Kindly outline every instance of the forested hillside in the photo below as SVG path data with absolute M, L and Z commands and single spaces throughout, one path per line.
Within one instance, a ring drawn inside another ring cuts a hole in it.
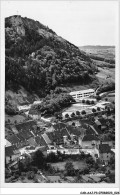
M 83 52 L 79 50 L 79 48 L 69 42 L 56 34 L 54 31 L 43 25 L 39 22 L 34 20 L 15 15 L 5 19 L 5 70 L 6 90 L 13 90 L 17 91 L 21 85 L 30 92 L 34 92 L 41 97 L 43 97 L 52 90 L 65 84 L 75 83 L 80 85 L 84 84 L 88 84 L 92 82 L 95 78 L 94 74 L 96 67 L 92 62 L 89 56 Z

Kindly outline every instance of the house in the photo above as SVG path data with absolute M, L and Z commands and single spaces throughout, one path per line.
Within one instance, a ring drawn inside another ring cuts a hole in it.
M 12 144 L 10 145 L 15 145 L 17 147 L 18 146 L 20 142 L 19 138 L 15 135 L 13 134 L 14 135 L 7 136 L 6 139 L 8 141 Z
M 53 132 L 47 132 L 47 135 L 51 141 L 51 143 L 59 145 L 64 144 L 64 141 L 65 143 L 67 139 L 70 138 L 70 135 L 67 129 L 65 128 L 60 128 L 62 129 L 58 129 Z
M 95 123 L 91 125 L 94 127 L 92 128 L 94 128 L 98 135 L 103 133 L 101 129 L 102 128 L 99 128 Z
M 93 148 L 94 147 L 99 148 L 100 141 L 98 137 L 96 135 L 88 134 L 84 136 L 81 142 L 82 146 L 82 148 Z
M 58 130 L 66 128 L 67 125 L 61 122 L 57 123 L 53 125 L 54 130 Z
M 50 145 L 52 143 L 47 134 L 45 133 L 41 135 L 45 141 L 47 145 Z
M 22 130 L 28 131 L 29 130 L 33 130 L 36 125 L 37 125 L 36 121 L 32 120 L 28 120 L 30 121 L 26 121 L 22 123 L 20 123 L 16 125 L 15 126 L 18 131 L 18 132 Z
M 109 138 L 108 136 L 104 136 L 104 137 L 101 142 L 101 144 L 106 144 L 110 146 L 112 148 L 114 148 L 114 141 Z
M 47 146 L 47 144 L 42 135 L 41 135 L 41 133 L 38 133 L 37 136 L 35 137 L 36 142 L 39 143 L 40 146 Z M 37 138 L 36 137 L 37 137 Z M 39 137 L 39 138 L 38 138 Z
M 37 144 L 36 141 L 34 137 L 31 137 L 27 140 L 30 146 L 35 146 L 36 148 Z
M 110 159 L 112 156 L 114 152 L 112 152 L 110 146 L 107 144 L 100 144 L 99 147 L 99 155 L 100 159 L 103 163 L 108 164 L 108 163 L 110 160 Z
M 17 133 L 17 137 L 19 140 L 19 144 L 18 142 L 17 148 L 21 148 L 27 145 L 28 145 L 28 143 L 26 139 L 24 137 L 22 133 L 22 137 L 20 132 L 18 135 Z
M 21 155 L 21 154 L 15 145 L 11 146 L 5 147 L 5 160 L 6 164 L 13 163 L 13 162 L 18 160 Z

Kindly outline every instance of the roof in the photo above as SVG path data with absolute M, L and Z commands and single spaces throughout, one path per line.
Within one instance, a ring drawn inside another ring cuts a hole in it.
M 99 126 L 101 126 L 102 125 L 100 121 L 99 120 L 95 120 L 95 124 Z
M 12 135 L 10 136 L 9 136 L 5 139 L 8 140 L 10 143 L 15 144 L 20 142 L 19 137 L 18 139 L 16 135 Z
M 94 176 L 90 176 L 90 178 L 91 178 L 96 182 L 100 182 L 101 178 L 98 177 L 93 175 Z
M 88 182 L 88 181 L 92 180 L 90 178 L 84 175 L 82 175 L 82 179 L 83 179 Z
M 47 176 L 48 179 L 52 182 L 57 182 L 58 183 L 60 179 L 60 176 Z
M 51 144 L 51 141 L 45 132 L 44 134 L 42 134 L 43 139 L 44 139 L 47 144 Z
M 79 128 L 71 126 L 68 126 L 67 129 L 69 133 L 74 135 L 79 136 L 83 133 L 79 130 L 81 130 L 80 126 Z
M 18 123 L 20 124 L 15 125 L 17 130 L 19 131 L 22 130 L 28 130 L 33 129 L 33 126 L 36 125 L 36 122 L 32 120 L 27 121 L 22 123 Z
M 66 127 L 66 124 L 59 122 L 61 123 L 54 124 L 53 127 L 55 130 L 61 129 Z
M 101 134 L 104 133 L 100 130 L 96 124 L 94 124 L 92 125 L 98 134 Z
M 85 124 L 84 123 L 84 127 L 86 130 L 86 135 L 91 134 L 97 134 L 96 131 L 94 131 L 93 127 L 89 125 L 88 126 Z
M 85 89 L 87 90 L 76 91 L 70 92 L 70 95 L 79 94 L 77 93 L 82 93 L 95 92 L 94 89 Z
M 33 134 L 29 131 L 24 130 L 20 132 L 21 134 L 20 135 L 25 139 L 30 139 L 28 138 L 33 137 Z
M 36 143 L 39 144 L 40 144 L 40 138 L 41 137 L 37 136 L 35 138 Z
M 34 138 L 32 137 L 28 139 L 28 142 L 30 146 L 35 146 L 36 148 L 37 144 Z
M 110 138 L 111 137 L 106 136 L 104 136 L 102 140 L 102 142 L 114 141 Z
M 16 135 L 21 142 L 25 141 L 25 138 L 22 132 L 20 133 L 19 133 Z
M 41 146 L 47 146 L 47 144 L 41 135 L 41 133 L 38 134 L 38 135 L 40 139 L 39 141 Z M 38 138 L 37 137 L 37 139 L 38 139 Z
M 82 141 L 93 141 L 94 140 L 99 141 L 99 138 L 94 135 L 90 134 L 84 136 Z
M 100 125 L 106 125 L 106 119 L 102 118 L 104 117 L 99 117 L 98 121 L 102 124 Z
M 109 145 L 107 144 L 101 144 L 100 143 L 99 148 L 100 153 L 110 153 L 111 151 L 111 149 Z
M 5 156 L 9 156 L 8 157 L 16 154 L 15 153 L 14 151 L 17 150 L 16 146 L 14 145 L 12 146 L 5 147 Z M 19 152 L 18 151 L 18 153 L 19 153 Z
M 56 141 L 64 139 L 63 138 L 63 136 L 68 136 L 69 137 L 70 136 L 66 128 L 62 128 L 64 129 L 60 129 L 53 132 L 47 132 L 47 134 L 49 138 L 52 142 L 56 142 Z

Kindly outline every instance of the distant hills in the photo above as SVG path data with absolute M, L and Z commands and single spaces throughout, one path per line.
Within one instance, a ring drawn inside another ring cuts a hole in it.
M 112 48 L 115 49 L 115 46 L 109 46 L 95 45 L 86 45 L 84 46 L 79 46 L 80 49 L 108 49 Z
M 107 46 L 95 45 L 97 46 L 90 45 L 86 45 L 88 46 L 83 46 L 79 47 L 80 49 L 81 50 L 82 50 L 88 54 L 91 59 L 105 62 L 105 63 L 109 63 L 111 67 L 111 64 L 114 64 L 115 66 L 115 46 Z M 103 65 L 104 66 L 106 64 L 103 64 Z M 106 65 L 109 66 L 108 64 Z M 114 65 L 113 67 L 115 67 Z

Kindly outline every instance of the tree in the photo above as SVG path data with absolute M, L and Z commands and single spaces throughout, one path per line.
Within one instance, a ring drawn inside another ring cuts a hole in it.
M 96 97 L 97 101 L 101 100 L 101 98 L 98 94 Z
M 85 100 L 83 98 L 82 103 L 85 103 Z
M 54 115 L 56 118 L 57 119 L 61 120 L 62 118 L 62 113 L 60 112 L 55 112 Z
M 72 113 L 71 116 L 72 118 L 75 117 L 75 113 Z
M 105 98 L 105 101 L 108 101 L 108 98 Z
M 95 107 L 94 109 L 93 107 L 92 112 L 95 113 L 96 111 Z
M 69 118 L 69 115 L 67 114 L 65 114 L 65 118 Z
M 109 164 L 113 170 L 114 168 L 115 170 L 115 156 L 112 156 L 110 159 Z
M 91 104 L 94 104 L 95 103 L 93 99 L 91 102 Z
M 47 161 L 49 162 L 53 162 L 53 163 L 58 161 L 58 157 L 55 153 L 51 152 L 47 157 Z
M 85 115 L 86 113 L 85 109 L 84 111 L 83 109 L 81 112 L 82 115 Z
M 78 115 L 80 115 L 80 112 L 78 111 L 76 111 L 76 115 L 80 116 Z
M 74 123 L 73 121 L 72 126 L 75 126 L 75 122 Z
M 90 104 L 90 101 L 88 100 L 86 100 L 86 104 Z
M 40 150 L 38 150 L 34 153 L 33 160 L 33 165 L 38 167 L 39 168 L 44 168 L 46 164 L 45 162 L 45 158 L 43 154 Z
M 86 163 L 92 165 L 94 164 L 94 161 L 92 156 L 90 156 L 86 158 Z
M 97 111 L 100 111 L 100 107 L 97 107 Z
M 72 176 L 74 175 L 74 170 L 73 163 L 69 161 L 70 162 L 66 162 L 65 167 L 66 172 L 67 170 L 67 175 Z

